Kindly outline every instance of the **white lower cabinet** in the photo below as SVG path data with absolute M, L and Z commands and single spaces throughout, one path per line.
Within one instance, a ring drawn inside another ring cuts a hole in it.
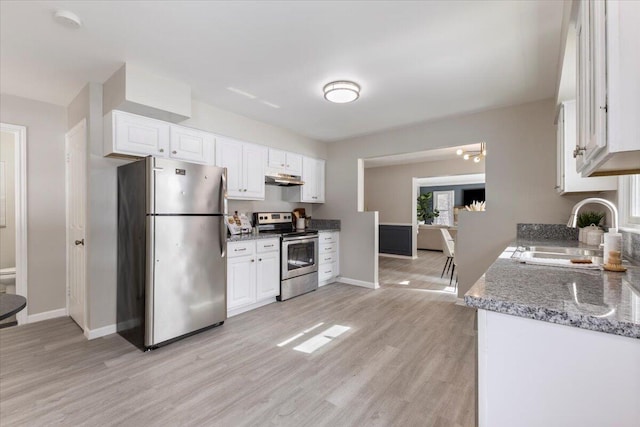
M 319 287 L 334 282 L 339 274 L 339 254 L 338 250 L 339 244 L 339 232 L 335 231 L 321 231 L 319 234 L 318 272 Z
M 280 240 L 276 239 L 261 239 L 227 243 L 227 315 L 230 317 L 276 301 L 276 297 L 280 294 Z

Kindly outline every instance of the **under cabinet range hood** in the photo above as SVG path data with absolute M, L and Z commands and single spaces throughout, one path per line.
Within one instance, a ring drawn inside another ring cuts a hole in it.
M 280 173 L 270 173 L 265 176 L 265 184 L 281 186 L 300 186 L 304 184 L 304 183 L 299 176 L 292 175 Z

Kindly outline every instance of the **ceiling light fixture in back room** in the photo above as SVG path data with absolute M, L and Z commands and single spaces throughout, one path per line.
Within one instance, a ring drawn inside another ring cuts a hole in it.
M 323 89 L 325 99 L 334 103 L 347 103 L 355 101 L 359 98 L 360 90 L 360 86 L 354 82 L 348 81 L 334 81 L 325 85 Z
M 486 157 L 486 143 L 481 141 L 480 146 L 480 150 L 476 151 L 471 150 L 467 151 L 460 149 L 457 150 L 456 153 L 459 156 L 463 156 L 464 160 L 468 160 L 469 158 L 473 158 L 474 163 L 479 163 L 482 158 Z

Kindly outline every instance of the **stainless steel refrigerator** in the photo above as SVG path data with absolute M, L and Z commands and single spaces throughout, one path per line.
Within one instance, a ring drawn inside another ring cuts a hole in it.
M 226 187 L 226 168 L 221 168 L 150 157 L 118 167 L 118 238 L 117 333 L 145 351 L 209 327 L 221 324 L 226 320 L 226 233 L 225 216 L 227 212 Z

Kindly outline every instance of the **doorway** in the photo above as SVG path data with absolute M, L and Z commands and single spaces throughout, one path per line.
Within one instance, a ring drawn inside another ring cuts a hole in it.
M 27 298 L 27 221 L 26 132 L 26 127 L 17 125 L 0 123 L 0 246 L 0 268 L 2 272 L 0 287 L 0 291 L 17 294 Z M 13 321 L 19 325 L 27 323 L 28 307 L 18 313 Z

